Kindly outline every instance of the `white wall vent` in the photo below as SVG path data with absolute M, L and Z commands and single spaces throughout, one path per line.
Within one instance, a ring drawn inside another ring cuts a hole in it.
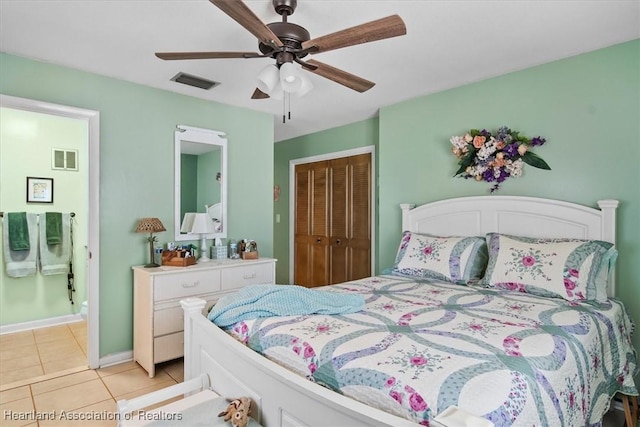
M 56 148 L 52 148 L 52 169 L 57 170 L 63 170 L 78 171 L 78 150 L 73 150 Z

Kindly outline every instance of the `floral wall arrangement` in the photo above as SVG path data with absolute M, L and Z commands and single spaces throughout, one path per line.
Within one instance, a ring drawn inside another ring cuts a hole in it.
M 509 177 L 518 177 L 522 175 L 522 170 L 525 163 L 540 169 L 550 170 L 549 165 L 541 158 L 530 150 L 531 147 L 539 147 L 545 144 L 546 138 L 537 136 L 530 139 L 504 126 L 499 128 L 497 132 L 490 132 L 485 129 L 481 130 L 472 129 L 463 136 L 454 136 L 450 139 L 453 154 L 458 158 L 459 170 L 453 175 L 469 179 L 469 178 L 494 184 L 491 189 L 491 193 L 498 190 L 501 184 Z

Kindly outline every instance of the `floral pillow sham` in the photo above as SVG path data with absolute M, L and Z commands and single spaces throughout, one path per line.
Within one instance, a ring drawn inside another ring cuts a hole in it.
M 513 236 L 496 233 L 488 233 L 486 237 L 489 251 L 489 260 L 485 275 L 479 284 L 489 287 L 513 290 L 549 297 L 560 297 L 570 301 L 585 300 L 603 302 L 607 300 L 607 287 L 617 256 L 617 252 L 612 243 L 595 240 L 565 239 L 544 239 Z
M 467 285 L 476 282 L 481 278 L 487 263 L 488 256 L 485 239 L 481 237 L 443 237 L 414 233 L 406 231 L 403 235 L 391 274 L 427 279 L 431 279 Z

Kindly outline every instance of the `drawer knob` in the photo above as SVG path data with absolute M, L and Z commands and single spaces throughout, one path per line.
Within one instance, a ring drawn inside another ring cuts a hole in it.
M 255 272 L 250 274 L 245 274 L 244 273 L 243 278 L 247 280 L 255 278 L 258 275 Z
M 190 288 L 197 287 L 199 285 L 199 281 L 197 281 L 190 284 L 188 283 L 183 283 L 182 286 L 184 288 Z

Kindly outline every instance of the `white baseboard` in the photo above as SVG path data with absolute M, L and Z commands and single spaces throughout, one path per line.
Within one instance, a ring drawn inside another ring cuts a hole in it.
M 128 362 L 133 360 L 133 351 L 132 350 L 116 353 L 111 354 L 101 357 L 99 360 L 99 367 L 102 368 L 123 363 Z
M 74 314 L 70 315 L 67 315 L 32 321 L 10 324 L 0 326 L 0 335 L 10 333 L 18 332 L 32 329 L 36 329 L 70 323 L 81 321 L 82 319 L 81 314 Z

